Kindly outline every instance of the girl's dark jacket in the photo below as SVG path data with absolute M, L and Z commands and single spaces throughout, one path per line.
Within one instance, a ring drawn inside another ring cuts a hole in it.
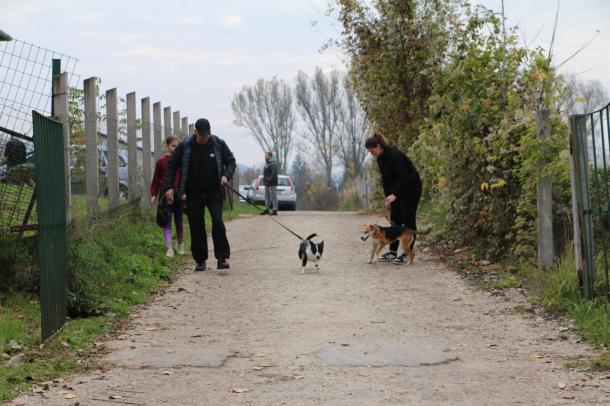
M 165 179 L 164 190 L 172 187 L 171 181 L 174 177 L 178 168 L 181 168 L 181 175 L 179 187 L 178 196 L 182 196 L 185 193 L 189 167 L 189 163 L 191 156 L 192 146 L 196 141 L 196 135 L 193 134 L 179 144 L 172 154 L 168 163 Z M 233 154 L 224 141 L 215 135 L 210 135 L 211 140 L 216 161 L 218 177 L 217 181 L 220 189 L 220 177 L 226 176 L 229 181 L 235 172 L 236 164 L 236 160 Z
M 422 186 L 421 180 L 418 172 L 410 159 L 395 146 L 388 144 L 384 149 L 383 153 L 377 158 L 377 162 L 381 175 L 383 188 L 385 196 L 392 194 L 398 197 L 421 190 Z

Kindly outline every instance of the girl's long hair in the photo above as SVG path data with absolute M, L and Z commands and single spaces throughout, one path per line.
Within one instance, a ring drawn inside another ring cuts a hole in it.
M 365 142 L 365 146 L 368 150 L 368 148 L 373 148 L 379 146 L 383 149 L 387 146 L 388 142 L 386 137 L 380 132 L 379 131 L 375 131 L 372 136 L 368 138 Z

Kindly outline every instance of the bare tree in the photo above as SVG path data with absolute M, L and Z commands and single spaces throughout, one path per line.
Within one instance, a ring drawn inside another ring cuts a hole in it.
M 338 72 L 334 71 L 327 75 L 317 66 L 313 79 L 309 80 L 308 74 L 299 71 L 296 82 L 296 101 L 305 125 L 304 139 L 313 147 L 315 159 L 323 165 L 327 186 L 332 187 L 332 171 L 334 155 L 334 138 L 337 133 L 341 106 L 340 97 L 339 77 Z
M 592 80 L 584 81 L 577 78 L 575 74 L 568 74 L 563 76 L 564 86 L 564 91 L 558 105 L 558 109 L 568 115 L 589 113 L 599 109 L 608 103 L 608 91 L 599 80 Z
M 365 160 L 367 155 L 367 151 L 364 145 L 371 126 L 369 121 L 357 98 L 354 86 L 349 77 L 345 76 L 343 82 L 343 97 L 341 101 L 340 117 L 336 143 L 336 148 L 339 159 L 344 170 L 344 179 L 356 178 L 362 175 Z
M 244 86 L 240 92 L 233 98 L 232 107 L 235 118 L 234 122 L 238 125 L 249 129 L 263 150 L 274 152 L 278 159 L 280 173 L 286 173 L 288 156 L 291 148 L 295 120 L 292 90 L 284 81 L 274 77 L 270 82 L 260 78 L 253 86 Z

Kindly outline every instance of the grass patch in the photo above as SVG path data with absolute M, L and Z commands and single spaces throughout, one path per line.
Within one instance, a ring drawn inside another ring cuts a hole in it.
M 71 373 L 83 371 L 95 366 L 97 358 L 96 342 L 119 324 L 135 305 L 147 302 L 150 294 L 172 280 L 174 270 L 184 261 L 190 260 L 190 255 L 166 258 L 162 232 L 150 218 L 146 219 L 127 207 L 111 216 L 105 216 L 95 221 L 77 220 L 70 231 L 70 290 L 69 294 L 71 317 L 61 332 L 40 348 L 40 305 L 37 293 L 28 293 L 22 290 L 0 292 L 0 353 L 3 357 L 0 363 L 0 401 L 6 401 L 26 390 L 34 383 L 61 377 Z M 258 213 L 252 206 L 237 203 L 232 210 L 225 210 L 224 219 L 229 220 L 243 214 Z M 7 368 L 7 360 L 24 353 L 23 364 L 14 368 Z M 23 261 L 28 261 L 30 267 L 35 267 L 32 256 L 24 255 L 14 260 L 13 266 L 23 266 Z M 188 244 L 188 224 L 186 224 L 185 236 Z M 207 224 L 212 224 L 207 217 Z

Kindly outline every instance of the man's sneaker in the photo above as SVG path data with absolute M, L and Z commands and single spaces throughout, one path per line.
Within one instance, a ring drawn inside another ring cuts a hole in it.
M 395 264 L 403 264 L 407 261 L 407 257 L 405 253 L 402 254 L 394 259 L 393 262 Z
M 271 214 L 270 213 L 268 209 L 266 209 L 262 212 L 258 214 L 263 215 Z
M 207 269 L 205 260 L 201 262 L 196 264 L 195 271 L 198 272 L 202 272 L 206 270 Z
M 170 257 L 174 257 L 174 251 L 172 247 L 170 247 L 167 249 L 166 256 L 172 258 Z
M 177 254 L 180 255 L 184 255 L 185 253 L 184 244 L 185 243 L 181 242 L 177 244 Z
M 217 269 L 229 269 L 230 267 L 228 260 L 228 259 L 225 258 L 218 261 L 217 265 Z
M 273 210 L 271 214 L 272 215 L 277 215 L 277 210 Z
M 392 262 L 395 258 L 396 260 L 397 256 L 396 253 L 389 251 L 384 254 L 380 255 L 377 260 L 380 262 Z

